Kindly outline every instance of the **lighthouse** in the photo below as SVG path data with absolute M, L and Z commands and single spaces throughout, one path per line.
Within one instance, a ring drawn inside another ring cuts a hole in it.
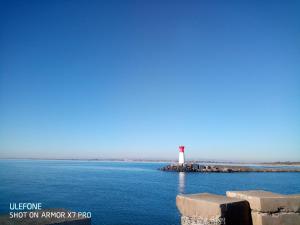
M 178 163 L 182 165 L 183 164 L 185 163 L 184 150 L 185 147 L 183 146 L 179 146 L 179 159 Z

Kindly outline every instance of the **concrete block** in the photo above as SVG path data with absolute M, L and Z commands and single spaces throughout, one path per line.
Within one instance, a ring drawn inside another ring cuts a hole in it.
M 248 202 L 237 198 L 231 198 L 224 196 L 217 195 L 205 193 L 200 194 L 184 195 L 178 195 L 176 199 L 176 204 L 181 214 L 186 217 L 194 218 L 198 218 L 198 220 L 205 220 L 209 222 L 219 220 L 219 219 L 224 220 L 226 225 L 251 225 L 251 216 L 249 204 Z
M 227 191 L 226 194 L 229 197 L 237 198 L 241 199 L 246 200 L 249 202 L 251 210 L 260 212 L 264 212 L 273 213 L 282 211 L 283 212 L 300 212 L 300 195 L 284 195 L 265 191 L 257 190 L 253 190 L 251 191 Z
M 299 225 L 300 223 L 300 214 L 298 213 L 284 213 L 286 212 L 280 213 L 272 213 L 274 214 L 256 212 L 252 212 L 252 217 L 253 225 Z

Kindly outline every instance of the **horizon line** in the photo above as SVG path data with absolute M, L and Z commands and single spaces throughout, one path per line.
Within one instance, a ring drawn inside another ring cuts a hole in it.
M 175 162 L 179 160 L 175 159 L 150 159 L 122 158 L 55 158 L 51 157 L 47 158 L 43 157 L 0 157 L 0 160 L 68 160 L 73 161 L 78 160 L 78 161 L 82 160 L 83 161 L 99 161 L 118 162 Z M 187 160 L 187 162 L 202 163 L 200 162 L 207 163 L 230 163 L 251 164 L 300 164 L 300 161 L 291 161 L 287 160 L 283 161 L 256 161 L 234 160 L 228 160 L 206 159 L 199 160 L 201 159 L 189 159 L 191 160 Z

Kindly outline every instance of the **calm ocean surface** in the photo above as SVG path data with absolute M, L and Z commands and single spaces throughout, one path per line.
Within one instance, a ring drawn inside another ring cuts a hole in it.
M 77 211 L 92 211 L 92 224 L 107 225 L 179 225 L 179 215 L 175 203 L 175 198 L 178 193 L 188 193 L 209 192 L 223 195 L 228 190 L 262 189 L 285 194 L 300 193 L 300 173 L 238 173 L 230 174 L 212 173 L 208 174 L 163 172 L 156 169 L 167 163 L 137 163 L 58 160 L 0 160 L 0 214 L 9 212 L 9 202 L 41 202 L 43 208 L 65 208 Z

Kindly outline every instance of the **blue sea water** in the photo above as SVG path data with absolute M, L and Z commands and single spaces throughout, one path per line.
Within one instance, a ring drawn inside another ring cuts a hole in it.
M 180 219 L 175 203 L 175 198 L 178 193 L 190 193 L 209 192 L 223 195 L 228 190 L 238 190 L 261 189 L 286 194 L 300 193 L 300 173 L 233 173 L 229 174 L 215 173 L 186 173 L 164 172 L 156 170 L 167 163 L 137 163 L 61 160 L 0 160 L 0 215 L 9 212 L 9 202 L 41 202 L 43 208 L 65 208 L 77 211 L 92 211 L 92 224 L 99 225 L 180 225 Z

